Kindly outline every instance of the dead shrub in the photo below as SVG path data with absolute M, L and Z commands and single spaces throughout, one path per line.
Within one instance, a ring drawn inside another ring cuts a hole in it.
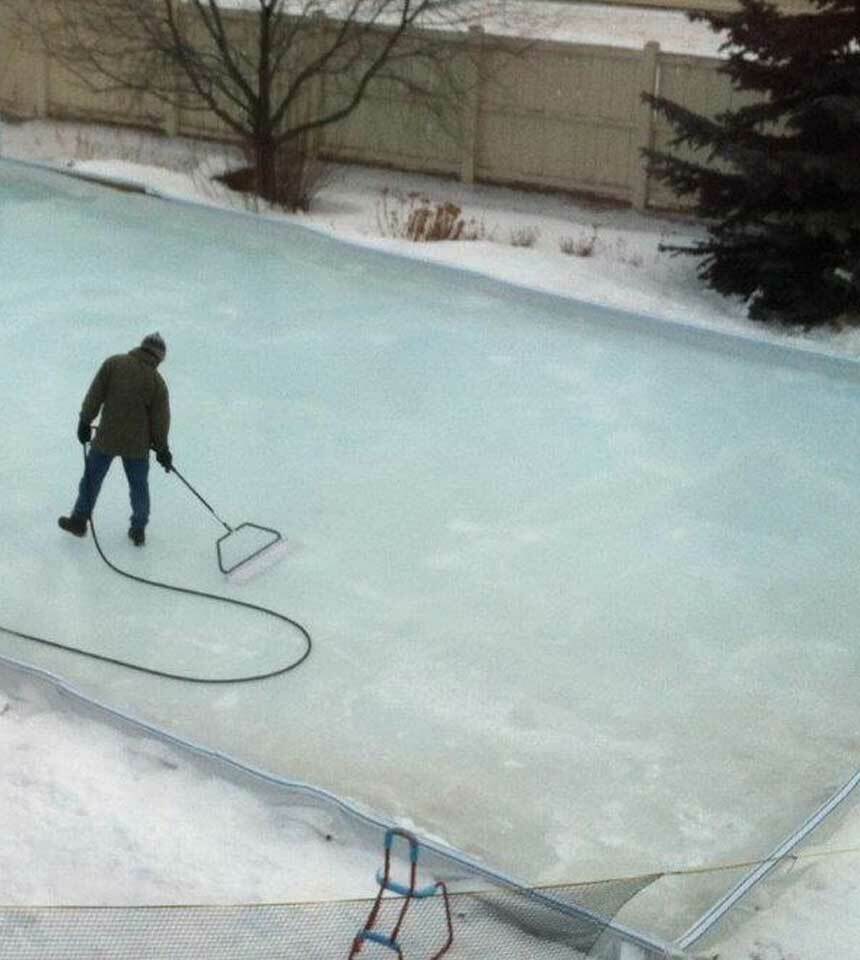
M 581 235 L 575 238 L 568 236 L 562 237 L 559 242 L 560 251 L 564 254 L 585 258 L 590 257 L 594 254 L 597 240 L 597 227 L 593 225 L 591 235 Z
M 540 231 L 537 227 L 531 226 L 526 226 L 513 229 L 510 234 L 510 244 L 515 247 L 526 248 L 530 248 L 534 247 L 540 235 Z
M 635 250 L 630 250 L 626 239 L 622 237 L 618 237 L 615 242 L 611 251 L 610 255 L 619 262 L 631 266 L 638 268 L 643 266 L 644 260 L 643 256 Z
M 429 197 L 418 193 L 411 193 L 406 196 L 384 189 L 381 201 L 377 205 L 377 222 L 380 232 L 384 236 L 416 242 L 428 242 L 478 240 L 484 236 L 483 226 L 473 219 L 464 221 L 460 207 L 452 202 L 432 202 Z

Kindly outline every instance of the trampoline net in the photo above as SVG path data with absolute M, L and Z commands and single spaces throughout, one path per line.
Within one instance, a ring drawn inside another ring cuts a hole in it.
M 373 905 L 372 899 L 326 903 L 160 907 L 0 907 L 0 959 L 7 960 L 163 960 L 168 957 L 216 960 L 327 960 L 350 957 L 356 936 L 364 927 Z M 649 878 L 553 889 L 551 896 L 523 888 L 494 887 L 484 881 L 468 892 L 457 892 L 457 887 L 469 882 L 459 867 L 460 878 L 448 883 L 453 941 L 444 956 L 453 960 L 539 960 L 616 955 L 617 941 L 607 934 L 607 917 L 650 882 Z M 427 960 L 439 955 L 449 937 L 442 895 L 411 900 L 396 939 L 404 958 Z M 373 928 L 384 936 L 393 930 L 404 906 L 403 896 L 385 896 Z M 368 939 L 356 956 L 369 960 L 398 956 L 393 948 Z M 594 914 L 601 906 L 603 919 L 578 912 L 588 901 Z

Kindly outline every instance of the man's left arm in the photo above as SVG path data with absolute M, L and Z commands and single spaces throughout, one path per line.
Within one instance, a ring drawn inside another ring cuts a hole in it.
M 80 413 L 77 431 L 79 441 L 83 444 L 90 442 L 92 431 L 91 424 L 98 414 L 104 402 L 106 396 L 109 377 L 109 360 L 103 363 L 92 382 L 84 399 Z

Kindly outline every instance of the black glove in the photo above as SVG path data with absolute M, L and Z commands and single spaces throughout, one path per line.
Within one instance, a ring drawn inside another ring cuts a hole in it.
M 166 447 L 157 451 L 156 452 L 156 461 L 169 473 L 172 468 L 172 452 Z
M 82 418 L 79 421 L 77 429 L 77 438 L 81 444 L 87 444 L 91 441 L 92 429 L 89 423 Z

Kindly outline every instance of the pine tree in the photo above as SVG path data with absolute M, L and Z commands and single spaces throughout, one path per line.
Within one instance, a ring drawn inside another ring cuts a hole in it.
M 709 119 L 662 97 L 645 98 L 670 121 L 675 135 L 669 149 L 683 146 L 701 150 L 701 162 L 683 159 L 665 151 L 646 151 L 650 172 L 681 196 L 693 197 L 697 214 L 708 223 L 707 238 L 690 246 L 665 248 L 701 257 L 698 276 L 723 295 L 737 295 L 747 300 L 751 319 L 812 325 L 860 318 L 860 0 L 814 0 L 809 12 L 788 14 L 764 0 L 740 0 L 740 9 L 731 13 L 694 13 L 690 18 L 707 21 L 714 30 L 727 32 L 723 49 L 729 56 L 721 68 L 738 90 L 752 92 L 751 102 Z

